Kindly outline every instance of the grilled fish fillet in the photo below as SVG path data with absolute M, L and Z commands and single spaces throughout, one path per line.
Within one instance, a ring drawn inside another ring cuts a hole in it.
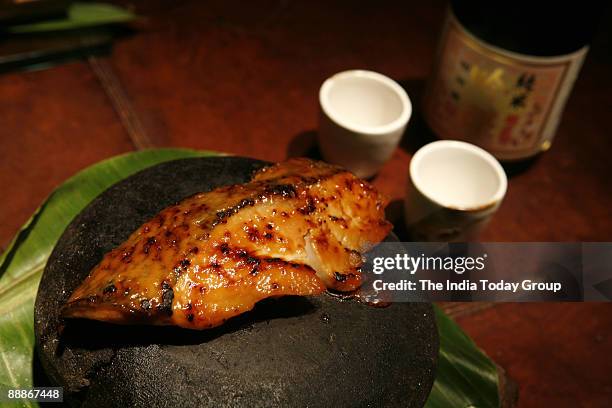
M 75 290 L 62 310 L 63 318 L 84 318 L 123 324 L 140 323 L 202 329 L 218 326 L 230 318 L 252 309 L 257 302 L 265 298 L 286 295 L 312 295 L 321 293 L 327 288 L 338 291 L 351 291 L 360 287 L 362 254 L 385 237 L 392 227 L 384 218 L 385 199 L 370 185 L 338 167 L 305 159 L 292 159 L 258 171 L 249 183 L 224 187 L 189 197 L 178 204 L 165 209 L 133 233 L 123 244 L 106 254 L 80 286 Z

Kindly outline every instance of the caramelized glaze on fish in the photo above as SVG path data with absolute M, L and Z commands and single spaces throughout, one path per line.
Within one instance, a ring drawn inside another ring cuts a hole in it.
M 338 167 L 305 159 L 293 159 L 258 171 L 249 183 L 224 187 L 208 192 L 197 194 L 165 209 L 133 233 L 123 244 L 106 254 L 85 280 L 72 294 L 62 311 L 63 317 L 91 319 L 123 324 L 140 323 L 179 326 L 196 329 L 203 329 L 218 326 L 230 318 L 252 309 L 256 302 L 265 298 L 286 295 L 316 295 L 328 288 L 338 291 L 353 291 L 361 285 L 362 254 L 385 237 L 392 227 L 384 218 L 385 200 L 372 186 Z

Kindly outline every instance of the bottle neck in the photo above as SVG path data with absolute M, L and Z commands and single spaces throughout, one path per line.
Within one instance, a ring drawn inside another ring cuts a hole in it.
M 540 56 L 558 56 L 572 53 L 582 48 L 589 43 L 594 33 L 600 6 L 590 0 L 584 0 L 578 6 L 570 2 L 557 2 L 553 3 L 521 0 L 515 0 L 511 6 L 499 2 L 469 1 L 451 0 L 451 9 L 456 18 L 467 31 L 484 42 L 496 47 L 523 55 Z

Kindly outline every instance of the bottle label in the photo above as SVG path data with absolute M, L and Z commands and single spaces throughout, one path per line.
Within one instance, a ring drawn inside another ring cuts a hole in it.
M 532 156 L 550 147 L 564 106 L 588 49 L 587 45 L 572 54 L 552 57 L 537 57 L 524 55 L 504 50 L 486 43 L 471 35 L 449 11 L 438 52 L 437 63 L 424 100 L 424 116 L 430 127 L 440 138 L 462 140 L 479 145 L 501 160 L 515 160 Z

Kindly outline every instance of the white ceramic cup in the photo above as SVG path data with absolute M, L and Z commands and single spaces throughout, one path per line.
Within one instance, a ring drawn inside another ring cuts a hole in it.
M 359 177 L 366 178 L 375 175 L 386 161 L 391 157 L 401 138 L 412 112 L 411 100 L 401 86 L 391 79 L 376 72 L 361 70 L 350 70 L 336 74 L 325 81 L 319 91 L 320 113 L 318 140 L 323 158 L 328 162 L 338 164 L 348 169 Z
M 466 241 L 475 239 L 502 201 L 507 189 L 507 177 L 500 163 L 489 153 L 477 146 L 461 141 L 442 140 L 425 145 L 415 153 L 411 160 L 407 194 L 404 209 L 405 222 L 412 239 L 416 241 Z

